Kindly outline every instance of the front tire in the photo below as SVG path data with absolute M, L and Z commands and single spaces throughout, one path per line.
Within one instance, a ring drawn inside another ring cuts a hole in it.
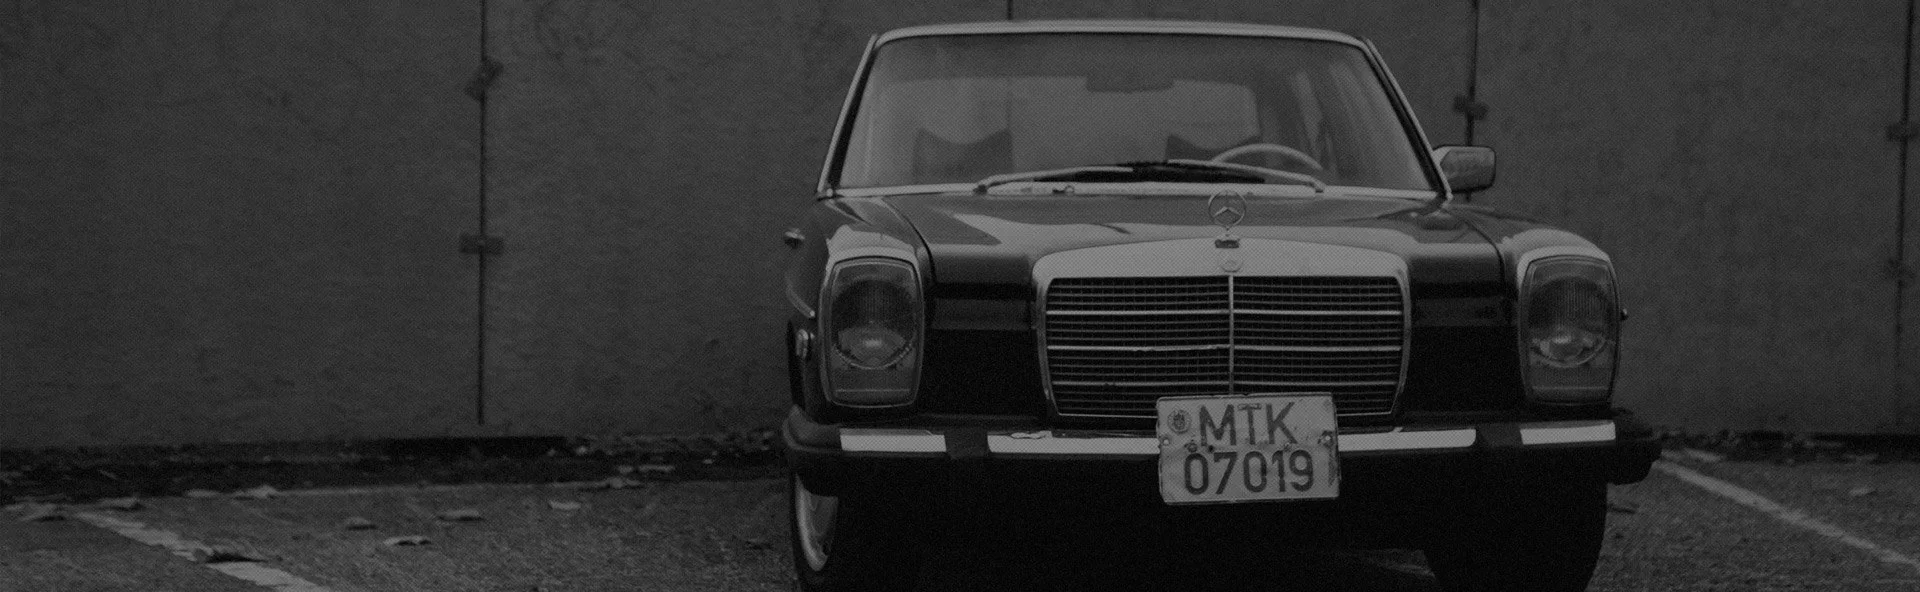
M 840 497 L 813 494 L 796 475 L 790 478 L 791 539 L 797 590 L 808 592 L 837 592 L 911 589 L 918 574 L 919 555 L 906 520 L 906 513 L 880 496 L 857 494 Z
M 1605 535 L 1606 483 L 1582 482 L 1555 486 L 1542 484 L 1534 491 L 1487 500 L 1461 522 L 1449 524 L 1422 549 L 1441 587 L 1450 592 L 1576 592 L 1587 590 Z

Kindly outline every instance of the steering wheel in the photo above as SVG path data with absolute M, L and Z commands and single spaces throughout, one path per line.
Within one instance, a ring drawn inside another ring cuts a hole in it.
M 1213 156 L 1210 160 L 1216 162 L 1225 162 L 1244 155 L 1256 153 L 1272 153 L 1284 156 L 1305 165 L 1315 171 L 1323 171 L 1324 167 L 1315 159 L 1303 152 L 1292 147 L 1274 143 L 1256 143 L 1238 146 L 1227 150 Z

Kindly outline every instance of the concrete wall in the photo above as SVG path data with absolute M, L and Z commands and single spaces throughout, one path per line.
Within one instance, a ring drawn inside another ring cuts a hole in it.
M 1896 242 L 1900 250 L 1897 262 L 1901 266 L 1890 269 L 1899 277 L 1895 299 L 1900 315 L 1896 322 L 1902 329 L 1895 361 L 1895 394 L 1891 397 L 1896 415 L 1904 419 L 1892 431 L 1909 434 L 1919 432 L 1920 414 L 1920 196 L 1920 162 L 1920 156 L 1911 142 L 1901 154 L 1903 169 L 1895 216 L 1902 220 Z M 1920 69 L 1920 34 L 1909 30 L 1908 76 L 1904 94 L 1908 101 L 1903 110 L 1903 119 L 1910 120 L 1920 113 L 1920 89 L 1916 87 L 1916 69 Z M 1911 21 L 1915 6 L 1910 2 L 1909 15 Z
M 436 434 L 473 421 L 474 265 L 456 252 L 458 234 L 476 224 L 476 106 L 459 91 L 477 56 L 479 12 L 468 4 L 396 2 L 60 2 L 0 2 L 0 446 L 321 439 Z
M 484 139 L 487 227 L 506 247 L 485 263 L 455 247 L 481 224 L 481 106 L 462 91 L 480 61 L 483 20 L 478 2 L 4 2 L 0 18 L 0 447 L 457 435 L 702 431 L 770 424 L 784 411 L 776 274 L 786 252 L 776 237 L 806 205 L 852 66 L 868 35 L 897 25 L 1004 18 L 1007 0 L 755 2 L 490 0 L 485 48 L 502 66 L 489 94 Z M 1147 17 L 1241 20 L 1339 28 L 1373 38 L 1398 74 L 1434 142 L 1476 141 L 1502 151 L 1502 181 L 1475 202 L 1517 208 L 1583 231 L 1617 255 L 1632 312 L 1621 398 L 1656 421 L 1685 427 L 1920 433 L 1920 303 L 1910 282 L 1902 309 L 1888 259 L 1920 262 L 1920 206 L 1908 207 L 1900 241 L 1899 198 L 1920 180 L 1882 129 L 1901 118 L 1906 1 L 1874 0 L 1837 8 L 1810 2 L 1610 3 L 1447 0 L 1443 2 L 1015 0 L 1016 18 Z M 1491 111 L 1471 126 L 1451 105 L 1471 88 Z

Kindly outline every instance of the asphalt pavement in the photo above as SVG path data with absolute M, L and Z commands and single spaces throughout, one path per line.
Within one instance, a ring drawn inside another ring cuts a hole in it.
M 785 480 L 754 479 L 729 481 L 618 481 L 608 484 L 405 486 L 283 491 L 238 498 L 229 494 L 143 499 L 136 504 L 15 505 L 0 518 L 0 591 L 69 591 L 348 591 L 790 590 Z M 1643 483 L 1612 488 L 1607 542 L 1592 591 L 1728 590 L 1920 591 L 1920 463 L 1718 461 L 1674 454 Z M 1045 548 L 1008 548 L 987 540 L 940 546 L 921 574 L 922 589 L 1077 590 L 1155 589 L 1420 591 L 1436 589 L 1418 551 L 1277 551 L 1262 561 L 1208 566 L 1205 551 L 1179 557 L 1142 556 L 1126 538 L 1090 523 L 1084 530 L 1049 538 Z M 20 521 L 33 512 L 54 513 L 64 520 Z

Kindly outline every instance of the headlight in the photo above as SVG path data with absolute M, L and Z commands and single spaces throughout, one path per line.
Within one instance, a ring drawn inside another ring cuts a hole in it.
M 1519 321 L 1521 346 L 1525 357 L 1524 371 L 1531 400 L 1550 404 L 1592 404 L 1609 400 L 1617 357 L 1620 314 L 1610 265 L 1607 261 L 1579 255 L 1558 255 L 1533 260 L 1523 274 Z
M 822 319 L 829 398 L 837 404 L 858 407 L 889 407 L 909 404 L 913 401 L 922 344 L 923 308 L 916 271 L 906 262 L 884 258 L 859 258 L 837 264 L 830 274 Z

